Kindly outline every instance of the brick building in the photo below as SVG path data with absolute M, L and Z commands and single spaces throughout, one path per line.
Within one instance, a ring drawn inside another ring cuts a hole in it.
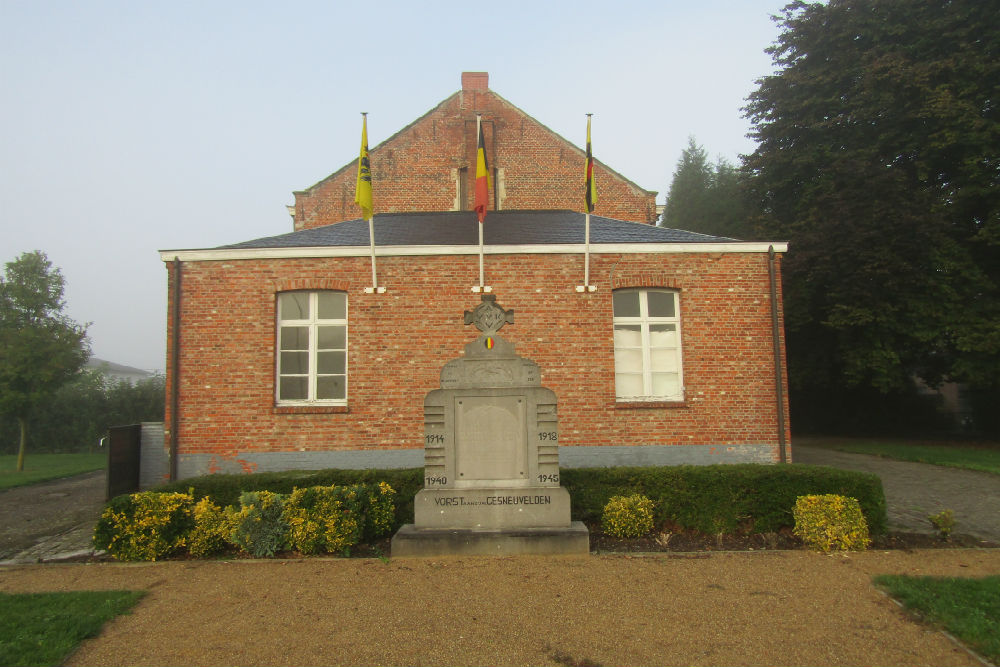
M 789 458 L 780 313 L 780 254 L 786 245 L 725 239 L 653 226 L 653 196 L 602 165 L 598 170 L 599 208 L 590 223 L 589 272 L 594 291 L 583 289 L 585 266 L 585 215 L 560 208 L 581 208 L 583 153 L 465 74 L 463 90 L 371 152 L 376 214 L 374 223 L 379 292 L 373 292 L 368 226 L 353 204 L 353 163 L 296 196 L 295 232 L 206 250 L 160 251 L 169 273 L 168 400 L 165 439 L 178 478 L 204 473 L 333 467 L 423 466 L 423 397 L 438 386 L 441 368 L 478 334 L 463 324 L 463 312 L 478 305 L 479 267 L 499 304 L 517 314 L 501 335 L 540 367 L 543 384 L 558 395 L 561 465 L 662 464 L 784 460 Z M 475 153 L 467 130 L 473 109 L 483 113 L 499 192 L 484 224 L 482 254 L 477 239 L 480 226 L 459 190 L 470 186 L 464 174 Z M 445 143 L 422 146 L 429 133 Z M 559 170 L 544 168 L 555 159 Z

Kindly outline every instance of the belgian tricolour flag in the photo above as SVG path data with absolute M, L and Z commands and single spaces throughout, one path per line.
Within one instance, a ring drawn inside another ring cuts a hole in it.
M 585 201 L 588 212 L 593 212 L 597 201 L 597 194 L 594 170 L 594 162 L 592 153 L 591 136 L 591 117 L 588 113 L 587 128 L 585 178 L 586 182 L 585 189 Z
M 363 116 L 363 125 L 361 145 L 358 167 L 355 202 L 361 208 L 363 219 L 368 220 L 372 219 L 373 212 L 372 193 L 372 185 L 367 136 L 366 116 Z
M 477 115 L 477 132 L 478 136 L 476 166 L 474 209 L 477 213 L 479 222 L 484 222 L 488 203 L 490 182 L 488 166 L 486 155 L 484 138 L 481 121 L 481 117 Z

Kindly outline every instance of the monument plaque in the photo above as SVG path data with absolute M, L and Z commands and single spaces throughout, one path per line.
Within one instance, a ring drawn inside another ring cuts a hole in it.
M 486 294 L 475 311 L 465 313 L 465 324 L 474 324 L 482 334 L 465 347 L 465 355 L 446 364 L 441 373 L 441 388 L 428 393 L 424 402 L 425 428 L 425 486 L 415 497 L 415 522 L 401 528 L 392 541 L 393 556 L 449 554 L 588 553 L 589 537 L 585 525 L 571 521 L 569 492 L 559 486 L 557 401 L 554 392 L 541 386 L 538 365 L 516 354 L 513 345 L 496 334 L 504 324 L 513 323 L 513 312 L 499 307 L 493 294 Z

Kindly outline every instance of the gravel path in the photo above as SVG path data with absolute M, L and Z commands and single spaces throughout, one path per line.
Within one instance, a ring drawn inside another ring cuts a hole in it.
M 876 552 L 828 556 L 803 551 L 623 556 L 421 559 L 319 559 L 221 562 L 177 561 L 148 564 L 78 564 L 9 566 L 0 568 L 0 590 L 7 592 L 113 589 L 149 590 L 133 614 L 111 621 L 98 638 L 85 642 L 66 664 L 93 667 L 109 665 L 591 665 L 980 665 L 976 659 L 943 634 L 909 620 L 898 607 L 870 584 L 872 575 L 884 573 L 978 576 L 1000 573 L 1000 550 L 950 550 Z

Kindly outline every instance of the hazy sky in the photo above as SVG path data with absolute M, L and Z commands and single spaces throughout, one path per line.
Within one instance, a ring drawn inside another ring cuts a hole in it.
M 283 2 L 0 0 L 0 263 L 34 249 L 43 250 L 66 277 L 69 316 L 89 326 L 94 356 L 135 367 L 164 369 L 167 275 L 157 250 L 210 247 L 293 231 L 286 209 L 294 195 L 357 158 L 361 111 L 369 111 L 369 144 L 374 147 L 460 89 L 461 71 L 489 71 L 491 89 L 579 147 L 585 143 L 586 112 L 594 113 L 592 135 L 595 157 L 645 188 L 658 191 L 661 204 L 680 154 L 692 134 L 711 156 L 731 159 L 753 150 L 740 109 L 758 77 L 773 71 L 764 49 L 776 39 L 779 29 L 770 18 L 786 3 L 782 0 L 517 1 L 503 2 Z

